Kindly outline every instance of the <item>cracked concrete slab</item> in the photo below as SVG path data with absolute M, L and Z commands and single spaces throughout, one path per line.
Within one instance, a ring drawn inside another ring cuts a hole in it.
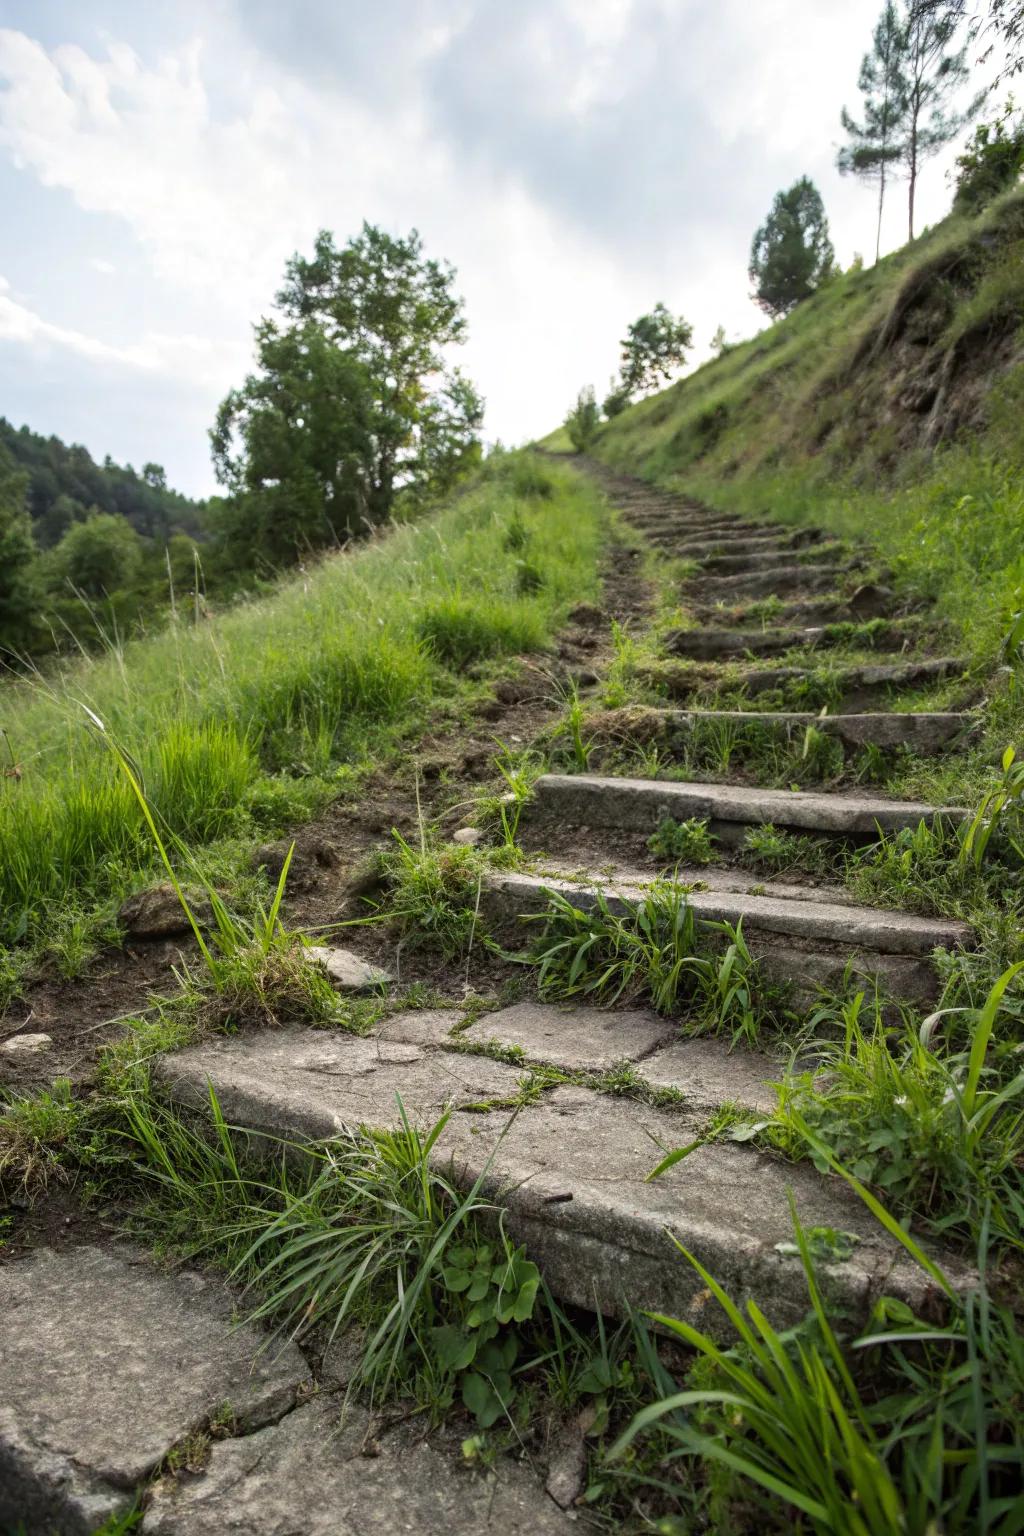
M 383 1042 L 411 1044 L 426 1047 L 438 1047 L 450 1042 L 453 1030 L 460 1024 L 465 1015 L 460 1009 L 423 1009 L 419 1010 L 405 1010 L 391 1015 L 379 1025 L 375 1035 Z
M 700 1317 L 701 1325 L 729 1336 L 717 1306 L 707 1306 L 701 1279 L 671 1243 L 671 1232 L 741 1299 L 755 1298 L 775 1324 L 788 1327 L 804 1315 L 808 1304 L 802 1270 L 776 1246 L 793 1238 L 788 1190 L 792 1189 L 803 1224 L 851 1231 L 860 1239 L 848 1261 L 822 1266 L 820 1281 L 827 1295 L 850 1316 L 863 1321 L 881 1288 L 919 1303 L 926 1288 L 920 1274 L 843 1183 L 822 1178 L 808 1165 L 789 1165 L 750 1146 L 727 1143 L 703 1145 L 652 1183 L 647 1176 L 668 1150 L 698 1139 L 707 1114 L 653 1108 L 632 1100 L 566 1085 L 515 1112 L 455 1114 L 437 1145 L 436 1156 L 467 1189 L 483 1174 L 490 1197 L 506 1208 L 509 1232 L 528 1248 L 555 1294 L 570 1303 L 621 1315 L 625 1304 Z M 237 1038 L 196 1047 L 163 1059 L 158 1070 L 177 1096 L 201 1102 L 211 1078 L 228 1119 L 267 1134 L 329 1136 L 334 1126 L 364 1122 L 384 1127 L 397 1124 L 396 1089 L 406 1069 L 417 1075 L 401 1092 L 415 1119 L 417 1103 L 430 1105 L 425 1125 L 458 1082 L 463 1102 L 515 1091 L 517 1070 L 488 1059 L 433 1051 L 408 1068 L 382 1068 L 386 1091 L 358 1074 L 320 1073 L 311 1064 L 324 1048 L 322 1033 L 296 1031 Z M 375 1042 L 353 1042 L 369 1051 Z
M 557 1006 L 531 1002 L 523 1002 L 481 1017 L 464 1034 L 464 1040 L 476 1042 L 493 1041 L 504 1047 L 520 1046 L 528 1060 L 560 1067 L 568 1071 L 602 1072 L 622 1062 L 639 1062 L 657 1048 L 675 1038 L 677 1026 L 649 1010 L 602 1011 L 595 1008 Z
M 251 1326 L 234 1327 L 233 1301 L 222 1282 L 189 1270 L 166 1272 L 139 1250 L 126 1246 L 110 1250 L 95 1247 L 41 1248 L 0 1270 L 0 1311 L 4 1319 L 4 1345 L 0 1361 L 0 1523 L 70 1536 L 92 1531 L 107 1518 L 131 1506 L 136 1486 L 163 1460 L 174 1444 L 228 1407 L 242 1426 L 262 1426 L 286 1413 L 310 1375 L 299 1349 L 289 1343 L 261 1352 L 264 1336 Z
M 771 1112 L 777 1098 L 768 1083 L 783 1076 L 784 1066 L 768 1056 L 738 1047 L 732 1048 L 723 1040 L 695 1038 L 677 1040 L 654 1053 L 641 1064 L 640 1075 L 655 1088 L 672 1089 L 684 1094 L 688 1106 L 712 1112 L 724 1104 L 733 1103 L 760 1113 Z
M 217 1037 L 199 1046 L 162 1058 L 153 1071 L 183 1101 L 204 1107 L 208 1080 L 214 1083 L 228 1119 L 263 1129 L 262 1116 L 270 1091 L 275 1112 L 269 1128 L 287 1136 L 327 1138 L 362 1124 L 387 1126 L 399 1123 L 398 1097 L 411 1117 L 427 1126 L 450 1107 L 471 1106 L 516 1095 L 522 1071 L 484 1057 L 441 1052 L 410 1044 L 299 1029 L 252 1036 Z
M 350 1403 L 342 1418 L 340 1399 L 318 1396 L 278 1423 L 251 1436 L 217 1443 L 201 1476 L 165 1481 L 156 1488 L 142 1527 L 145 1536 L 338 1536 L 435 1536 L 481 1536 L 565 1536 L 580 1529 L 578 1522 L 555 1506 L 526 1466 L 502 1455 L 485 1474 L 469 1468 L 449 1436 L 426 1438 L 419 1423 L 376 1436 L 364 1408 Z

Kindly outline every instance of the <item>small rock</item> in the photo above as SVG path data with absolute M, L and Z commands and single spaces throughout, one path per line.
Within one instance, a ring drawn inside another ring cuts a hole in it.
M 118 920 L 131 938 L 143 940 L 165 938 L 190 931 L 190 922 L 171 883 L 164 883 L 130 895 L 119 909 Z M 189 903 L 197 922 L 202 926 L 209 923 L 212 917 L 212 910 L 206 897 L 194 901 L 190 896 Z
M 11 1054 L 31 1054 L 46 1051 L 52 1044 L 52 1037 L 44 1032 L 18 1035 L 3 1042 L 0 1046 L 0 1051 Z
M 353 951 L 342 948 L 330 948 L 319 946 L 310 946 L 306 952 L 306 958 L 323 968 L 334 986 L 340 990 L 358 991 L 389 983 L 392 978 L 387 972 L 364 960 Z
M 546 1492 L 561 1509 L 568 1509 L 581 1494 L 585 1482 L 587 1458 L 583 1430 L 578 1421 L 565 1426 L 552 1453 L 546 1485 Z
M 477 847 L 484 841 L 484 833 L 482 829 L 475 827 L 467 826 L 459 829 L 453 833 L 451 841 L 462 846 Z

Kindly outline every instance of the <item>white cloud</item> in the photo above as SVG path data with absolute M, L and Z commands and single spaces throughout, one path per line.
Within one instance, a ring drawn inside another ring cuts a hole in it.
M 103 258 L 93 257 L 90 260 L 90 266 L 96 271 L 102 275 L 114 275 L 117 270 L 115 264 Z
M 170 336 L 154 332 L 147 333 L 138 344 L 115 346 L 78 330 L 49 322 L 26 305 L 11 297 L 9 280 L 0 275 L 0 340 L 23 344 L 56 347 L 96 361 L 145 371 L 171 373 L 182 371 L 192 377 L 198 365 L 209 359 L 212 349 L 208 340 L 192 335 Z

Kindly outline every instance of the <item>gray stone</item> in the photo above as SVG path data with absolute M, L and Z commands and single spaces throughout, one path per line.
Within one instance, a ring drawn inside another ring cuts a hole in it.
M 479 1018 L 462 1037 L 471 1041 L 493 1041 L 503 1046 L 521 1046 L 527 1059 L 576 1071 L 600 1072 L 627 1061 L 636 1063 L 676 1036 L 675 1025 L 649 1010 L 605 1011 L 590 1007 L 563 1007 L 526 1001 Z
M 528 812 L 531 821 L 551 820 L 561 826 L 569 825 L 652 832 L 664 815 L 681 822 L 690 818 L 706 819 L 717 832 L 716 824 L 772 825 L 804 831 L 849 836 L 876 836 L 878 828 L 887 831 L 916 828 L 920 821 L 931 822 L 938 815 L 958 823 L 969 814 L 960 808 L 941 808 L 873 796 L 766 789 L 734 784 L 694 783 L 585 774 L 571 775 L 545 774 L 537 780 Z
M 399 1095 L 408 1113 L 421 1124 L 431 1124 L 449 1107 L 474 1106 L 515 1096 L 522 1072 L 488 1058 L 429 1050 L 415 1045 L 306 1030 L 281 1030 L 259 1036 L 215 1037 L 205 1043 L 156 1060 L 153 1071 L 180 1099 L 200 1107 L 208 1102 L 207 1081 L 215 1083 L 227 1119 L 261 1128 L 271 1088 L 272 1127 L 287 1124 L 288 1134 L 323 1139 L 365 1125 L 397 1124 Z
M 550 1458 L 548 1474 L 545 1486 L 548 1494 L 560 1508 L 567 1509 L 573 1505 L 583 1490 L 586 1478 L 587 1460 L 585 1437 L 579 1420 L 575 1420 L 563 1427 L 554 1444 Z
M 453 1031 L 461 1022 L 464 1017 L 463 1011 L 450 1009 L 403 1010 L 390 1016 L 378 1027 L 377 1036 L 382 1042 L 408 1044 L 426 1047 L 437 1047 L 450 1043 Z
M 776 1096 L 769 1084 L 783 1076 L 784 1065 L 767 1056 L 737 1047 L 732 1049 L 722 1040 L 694 1038 L 677 1040 L 654 1053 L 643 1062 L 640 1075 L 655 1088 L 678 1090 L 685 1095 L 687 1107 L 712 1112 L 724 1104 L 733 1103 L 759 1113 L 769 1113 L 776 1105 Z
M 118 922 L 132 939 L 149 940 L 171 937 L 191 931 L 189 920 L 172 885 L 168 882 L 134 893 L 125 900 L 118 911 Z M 207 898 L 186 893 L 194 916 L 201 926 L 206 926 L 212 918 L 212 910 Z
M 310 946 L 306 951 L 306 958 L 323 968 L 336 989 L 348 991 L 358 991 L 389 984 L 392 978 L 389 973 L 372 964 L 349 949 L 318 946 Z
M 886 750 L 904 748 L 918 755 L 933 755 L 966 742 L 981 727 L 980 717 L 962 712 L 884 712 L 823 715 L 812 712 L 778 712 L 689 710 L 631 706 L 588 717 L 588 729 L 602 740 L 614 741 L 630 738 L 650 742 L 659 740 L 683 745 L 694 728 L 712 722 L 754 728 L 790 740 L 802 735 L 809 727 L 841 741 L 847 750 L 858 750 L 869 744 Z
M 709 575 L 703 571 L 688 581 L 687 585 L 702 602 L 741 597 L 760 597 L 776 594 L 799 592 L 807 593 L 828 591 L 841 584 L 851 569 L 849 564 L 818 566 L 794 564 L 768 569 L 747 570 L 735 575 Z
M 751 945 L 767 936 L 789 935 L 808 941 L 895 955 L 929 956 L 936 947 L 955 947 L 971 938 L 971 929 L 954 919 L 925 918 L 914 914 L 813 900 L 795 901 L 748 891 L 694 890 L 687 893 L 687 901 L 698 918 L 735 924 L 742 919 L 744 934 Z M 485 878 L 484 893 L 488 910 L 506 917 L 545 909 L 549 891 L 569 896 L 582 911 L 593 905 L 599 888 L 613 912 L 621 912 L 644 896 L 643 885 L 618 881 L 610 884 L 596 877 L 586 882 L 513 872 L 492 872 Z
M 376 1436 L 367 1412 L 350 1403 L 342 1419 L 339 1400 L 318 1396 L 277 1424 L 254 1435 L 217 1443 L 201 1477 L 158 1485 L 142 1526 L 145 1536 L 366 1536 L 443 1536 L 480 1536 L 566 1536 L 579 1527 L 547 1498 L 526 1467 L 501 1456 L 492 1470 L 482 1474 L 465 1465 L 456 1445 L 429 1441 L 419 1423 Z
M 753 552 L 729 553 L 708 556 L 702 562 L 702 568 L 708 572 L 729 574 L 772 570 L 792 567 L 794 556 L 792 548 L 782 547 L 777 549 L 766 548 Z M 808 549 L 799 556 L 801 567 L 809 563 L 833 561 L 844 553 L 843 549 L 834 543 Z
M 22 1054 L 37 1054 L 48 1050 L 52 1044 L 52 1037 L 44 1033 L 30 1033 L 17 1035 L 4 1041 L 0 1046 L 0 1051 L 11 1055 Z
M 683 1315 L 725 1338 L 729 1329 L 696 1273 L 666 1238 L 667 1229 L 742 1301 L 754 1297 L 778 1326 L 789 1326 L 803 1316 L 809 1302 L 801 1270 L 776 1250 L 792 1236 L 787 1190 L 792 1189 L 803 1224 L 851 1231 L 861 1239 L 847 1260 L 822 1266 L 820 1278 L 831 1301 L 862 1322 L 881 1289 L 921 1305 L 929 1284 L 846 1186 L 819 1176 L 809 1164 L 789 1164 L 742 1144 L 704 1144 L 653 1183 L 647 1177 L 664 1153 L 697 1137 L 707 1115 L 655 1107 L 566 1085 L 513 1113 L 454 1114 L 434 1150 L 439 1166 L 451 1165 L 463 1189 L 484 1175 L 486 1191 L 507 1210 L 508 1229 L 516 1242 L 524 1242 L 557 1296 L 569 1303 L 621 1315 L 626 1304 Z M 310 1062 L 323 1037 L 308 1031 L 292 1034 L 287 1061 L 282 1059 L 280 1035 L 267 1033 L 192 1048 L 163 1059 L 159 1074 L 180 1097 L 200 1096 L 212 1079 L 227 1118 L 271 1135 L 330 1134 L 331 1127 L 362 1122 L 391 1127 L 398 1122 L 397 1101 L 392 1093 L 369 1094 L 363 1080 L 299 1068 L 298 1082 L 293 1062 Z M 489 1088 L 516 1083 L 515 1070 L 485 1059 L 435 1052 L 409 1070 L 433 1076 L 434 1088 L 410 1080 L 402 1091 L 413 1118 L 426 1125 L 451 1091 L 451 1072 L 490 1068 Z M 942 1260 L 955 1282 L 964 1272 L 953 1257 Z M 461 1086 L 478 1090 L 485 1080 L 477 1076 Z M 400 1069 L 390 1069 L 392 1087 L 403 1079 Z
M 453 843 L 464 846 L 477 847 L 483 843 L 485 835 L 482 829 L 468 826 L 459 829 L 454 832 L 451 839 Z
M 83 1248 L 40 1249 L 0 1270 L 0 1311 L 4 1320 L 4 1346 L 0 1361 L 0 1524 L 23 1522 L 29 1531 L 91 1532 L 104 1518 L 130 1505 L 135 1487 L 161 1462 L 173 1445 L 228 1405 L 242 1425 L 261 1426 L 288 1410 L 309 1373 L 296 1346 L 277 1344 L 260 1352 L 264 1339 L 253 1327 L 233 1327 L 233 1303 L 223 1284 L 190 1271 L 164 1272 L 138 1250 Z

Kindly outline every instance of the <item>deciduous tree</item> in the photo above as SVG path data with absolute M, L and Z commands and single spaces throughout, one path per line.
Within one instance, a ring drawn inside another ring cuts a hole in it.
M 626 338 L 621 343 L 621 370 L 622 386 L 628 396 L 649 391 L 668 381 L 676 370 L 684 365 L 687 352 L 692 344 L 692 326 L 682 317 L 672 315 L 663 303 L 658 302 L 650 313 L 641 316 L 629 326 Z
M 36 554 L 26 501 L 27 475 L 17 471 L 11 458 L 0 448 L 0 652 L 27 649 L 35 621 L 37 597 L 34 573 Z

